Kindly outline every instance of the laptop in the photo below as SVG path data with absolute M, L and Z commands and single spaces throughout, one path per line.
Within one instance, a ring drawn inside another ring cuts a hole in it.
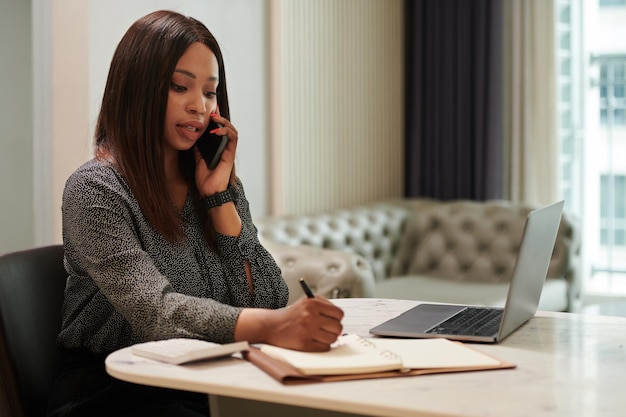
M 527 218 L 504 308 L 496 307 L 486 307 L 467 305 L 422 303 L 408 310 L 400 315 L 370 329 L 370 333 L 377 336 L 412 338 L 424 338 L 443 337 L 453 340 L 488 343 L 498 343 L 530 319 L 536 313 L 555 243 L 565 201 L 559 202 L 531 211 Z

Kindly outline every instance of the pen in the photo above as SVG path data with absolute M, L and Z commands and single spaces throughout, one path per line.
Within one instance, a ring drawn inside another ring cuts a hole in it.
M 304 279 L 305 278 L 300 278 L 300 284 L 304 292 L 308 298 L 314 298 L 315 296 L 313 292 L 309 286 Z

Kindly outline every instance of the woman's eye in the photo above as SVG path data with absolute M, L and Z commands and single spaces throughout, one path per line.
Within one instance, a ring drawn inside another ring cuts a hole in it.
M 216 92 L 208 91 L 209 92 L 205 92 L 205 96 L 210 99 L 216 97 L 217 95 L 217 93 Z
M 186 87 L 176 84 L 172 82 L 171 85 L 170 83 L 172 89 L 177 92 L 182 92 L 186 91 Z

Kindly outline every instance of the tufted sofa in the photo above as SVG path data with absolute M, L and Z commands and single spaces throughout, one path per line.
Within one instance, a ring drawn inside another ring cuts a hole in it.
M 414 198 L 385 201 L 311 214 L 270 217 L 255 220 L 259 235 L 279 264 L 292 292 L 290 302 L 302 295 L 296 283 L 300 276 L 306 277 L 318 292 L 328 297 L 373 297 L 498 306 L 504 304 L 527 214 L 533 207 L 501 200 L 481 202 L 465 200 L 445 201 L 423 198 Z M 554 311 L 578 311 L 581 303 L 581 280 L 579 270 L 579 229 L 575 220 L 566 212 L 562 218 L 539 308 Z

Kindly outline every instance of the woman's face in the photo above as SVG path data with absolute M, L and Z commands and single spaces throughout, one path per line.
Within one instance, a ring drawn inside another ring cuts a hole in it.
M 197 42 L 189 46 L 177 63 L 170 84 L 165 119 L 164 136 L 166 153 L 170 150 L 181 151 L 190 149 L 206 130 L 209 122 L 209 115 L 217 110 L 217 97 L 216 93 L 219 80 L 218 63 L 214 53 L 204 44 Z

